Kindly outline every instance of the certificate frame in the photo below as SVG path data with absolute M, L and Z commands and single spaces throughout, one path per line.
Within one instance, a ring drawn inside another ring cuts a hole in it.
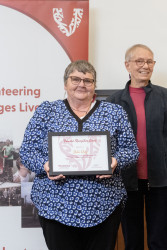
M 70 175 L 74 176 L 79 175 L 77 176 L 86 175 L 112 175 L 111 162 L 111 154 L 110 135 L 109 131 L 95 131 L 93 132 L 49 132 L 48 135 L 49 157 L 49 172 L 50 176 L 55 176 L 61 174 L 66 176 Z

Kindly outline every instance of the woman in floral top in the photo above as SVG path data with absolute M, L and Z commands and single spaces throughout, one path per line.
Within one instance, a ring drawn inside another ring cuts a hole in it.
M 69 64 L 65 71 L 64 78 L 64 88 L 67 93 L 67 99 L 51 102 L 45 101 L 37 108 L 26 129 L 23 142 L 20 151 L 21 162 L 30 170 L 36 173 L 36 175 L 32 189 L 31 196 L 33 202 L 37 208 L 46 243 L 49 250 L 114 250 L 123 204 L 126 198 L 126 191 L 121 176 L 121 170 L 134 164 L 138 157 L 138 150 L 133 133 L 125 112 L 120 106 L 102 101 L 95 100 L 96 72 L 93 66 L 86 61 L 76 61 Z M 49 176 L 48 147 L 48 132 L 89 132 L 92 131 L 109 131 L 111 140 L 112 175 L 65 176 L 62 174 L 55 176 Z

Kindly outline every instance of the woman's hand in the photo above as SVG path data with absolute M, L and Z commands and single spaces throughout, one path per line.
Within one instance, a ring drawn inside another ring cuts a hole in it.
M 111 162 L 112 174 L 113 174 L 115 169 L 117 166 L 117 162 L 116 158 L 112 157 L 112 164 Z M 101 179 L 107 178 L 111 178 L 113 176 L 111 175 L 96 175 L 96 178 Z
M 112 173 L 113 175 L 115 168 L 116 168 L 118 163 L 117 162 L 116 158 L 112 157 L 112 164 L 111 162 Z
M 44 170 L 46 171 L 47 175 L 50 180 L 58 180 L 65 179 L 65 176 L 61 174 L 56 176 L 50 177 L 49 174 L 49 161 L 47 161 L 44 165 Z

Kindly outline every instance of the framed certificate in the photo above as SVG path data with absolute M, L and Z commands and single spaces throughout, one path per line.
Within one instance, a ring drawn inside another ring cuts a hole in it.
M 108 131 L 103 132 L 65 132 L 61 133 L 51 132 L 48 133 L 49 153 L 50 176 L 53 176 L 61 174 L 66 175 L 85 175 L 108 174 L 112 174 L 111 163 L 110 136 Z

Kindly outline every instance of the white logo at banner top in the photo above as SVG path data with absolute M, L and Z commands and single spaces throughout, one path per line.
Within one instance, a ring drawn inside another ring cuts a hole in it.
M 83 14 L 83 9 L 78 8 L 74 8 L 73 11 L 73 17 L 70 24 L 67 27 L 67 24 L 63 23 L 62 22 L 63 18 L 64 20 L 63 12 L 62 8 L 53 8 L 53 16 L 55 21 L 58 25 L 58 27 L 62 33 L 63 33 L 68 37 L 72 35 L 75 31 L 77 27 L 78 28 L 82 18 Z

